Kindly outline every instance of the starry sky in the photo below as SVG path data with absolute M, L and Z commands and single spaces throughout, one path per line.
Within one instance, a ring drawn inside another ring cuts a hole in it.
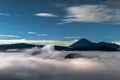
M 118 42 L 119 44 L 120 38 L 119 36 L 120 32 L 120 1 L 118 0 L 0 0 L 0 43 L 6 42 L 10 43 L 15 42 L 29 42 L 38 43 L 42 42 L 52 43 L 56 42 L 61 44 L 62 41 L 62 45 L 72 41 L 73 42 L 77 40 L 82 38 L 86 38 L 92 41 L 98 42 L 101 41 L 114 42 Z

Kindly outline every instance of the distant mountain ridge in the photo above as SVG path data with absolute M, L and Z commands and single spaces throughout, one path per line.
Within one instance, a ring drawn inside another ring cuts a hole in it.
M 37 45 L 31 44 L 21 43 L 17 43 L 15 44 L 10 44 L 0 45 L 0 50 L 4 50 L 13 49 L 23 49 L 35 47 L 43 47 L 43 45 Z
M 71 45 L 67 47 L 63 46 L 54 46 L 55 50 L 61 51 L 65 50 L 63 51 L 119 51 L 120 50 L 120 46 L 116 44 L 104 42 L 100 42 L 98 43 L 92 42 L 88 40 L 83 38 L 84 39 L 81 39 Z M 21 49 L 19 50 L 23 49 L 27 49 L 30 48 L 37 47 L 41 48 L 45 46 L 46 45 L 38 45 L 23 43 L 18 43 L 16 44 L 10 44 L 0 45 L 0 51 L 2 51 L 12 49 Z
M 38 47 L 41 48 L 45 46 L 46 45 L 37 45 L 24 43 L 17 43 L 15 44 L 10 44 L 0 45 L 0 51 L 3 51 L 11 49 L 19 49 L 20 50 L 25 49 L 29 49 L 34 47 Z M 63 51 L 62 50 L 70 51 L 70 48 L 62 46 L 54 46 L 55 50 Z
M 86 39 L 81 39 L 71 45 L 69 47 L 73 49 L 74 50 L 94 50 L 107 51 L 118 51 L 120 48 L 120 46 L 116 44 L 104 42 L 100 42 L 98 43 L 92 42 Z

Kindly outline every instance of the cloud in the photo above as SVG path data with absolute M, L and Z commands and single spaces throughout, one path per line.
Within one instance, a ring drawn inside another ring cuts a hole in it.
M 0 13 L 0 16 L 10 16 L 10 14 L 2 13 Z
M 119 3 L 120 5 L 120 0 L 107 0 L 108 2 L 119 5 L 120 7 Z
M 27 32 L 27 34 L 36 34 L 36 32 Z
M 34 16 L 46 17 L 59 17 L 57 15 L 50 13 L 38 13 L 33 15 L 36 15 Z
M 53 5 L 56 7 L 65 7 L 66 5 L 67 4 L 59 3 L 54 3 Z
M 120 45 L 120 41 L 113 41 L 111 42 L 119 45 Z
M 112 38 L 114 36 L 107 36 L 107 38 Z
M 37 34 L 37 36 L 48 36 L 48 34 Z
M 6 35 L 0 34 L 0 37 L 4 37 L 13 38 L 20 38 L 20 36 L 14 35 Z
M 63 22 L 57 23 L 60 24 L 75 22 L 90 22 L 105 23 L 110 23 L 119 24 L 120 22 L 120 14 L 119 16 L 120 12 L 120 9 L 108 7 L 104 5 L 79 5 L 81 6 L 68 7 L 64 9 L 67 11 L 67 15 L 65 17 L 62 21 Z
M 75 36 L 67 36 L 69 37 L 65 37 L 63 38 L 70 39 L 79 39 L 83 37 Z
M 40 34 L 36 32 L 27 32 L 27 34 L 38 36 L 45 37 L 49 35 L 47 34 Z
M 34 40 L 20 39 L 14 39 L 12 40 L 0 40 L 0 44 L 8 44 L 21 43 L 26 43 L 40 45 L 55 45 L 64 46 L 68 46 L 74 43 L 75 42 L 77 41 L 75 40 L 69 41 L 65 41 L 51 40 Z
M 69 51 L 56 51 L 52 49 L 54 47 L 50 46 L 46 46 L 41 49 L 39 48 L 35 48 L 24 50 L 21 52 L 15 52 L 11 54 L 11 53 L 0 52 L 0 79 L 3 80 L 81 80 L 117 80 L 115 79 L 120 80 L 120 57 L 119 52 L 111 52 L 89 51 Z M 64 57 L 71 53 L 75 53 L 88 56 L 96 56 L 92 58 L 83 57 L 85 58 L 69 59 L 64 59 Z M 39 54 L 35 56 L 30 55 L 34 52 L 36 52 L 36 50 Z

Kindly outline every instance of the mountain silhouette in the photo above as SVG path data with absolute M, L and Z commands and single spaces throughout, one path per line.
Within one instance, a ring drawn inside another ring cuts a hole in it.
M 81 39 L 71 45 L 67 47 L 63 46 L 54 46 L 55 50 L 61 51 L 65 50 L 63 51 L 119 51 L 120 50 L 120 46 L 116 44 L 104 42 L 100 42 L 98 43 L 92 42 L 86 39 Z M 41 48 L 45 46 L 46 45 L 38 45 L 23 43 L 17 43 L 15 44 L 10 44 L 0 45 L 0 51 L 3 51 L 11 49 L 17 49 L 21 50 L 22 49 L 26 49 L 30 48 L 37 47 Z
M 0 45 L 0 51 L 5 51 L 11 49 L 19 49 L 20 50 L 25 49 L 29 49 L 34 47 L 38 47 L 41 48 L 45 46 L 46 45 L 37 45 L 24 43 L 17 43 L 15 44 L 8 44 Z M 69 47 L 59 46 L 54 46 L 55 50 L 61 51 L 65 50 L 66 51 L 70 51 L 70 48 Z
M 2 50 L 15 49 L 26 49 L 34 47 L 43 47 L 43 45 L 37 45 L 24 43 L 17 43 L 15 44 L 10 44 L 0 45 L 0 49 L 2 52 Z
M 92 42 L 86 39 L 81 39 L 71 45 L 69 46 L 72 50 L 76 50 L 87 51 L 115 51 L 119 50 L 120 46 L 116 44 L 104 42 L 100 42 L 98 43 Z
M 94 43 L 84 38 L 82 39 L 81 39 L 69 46 L 72 47 L 76 48 L 79 47 L 91 47 L 96 46 L 96 43 Z
M 116 44 L 112 43 L 103 42 L 99 42 L 98 45 L 104 45 L 108 47 L 117 48 L 115 49 L 120 49 L 120 46 Z

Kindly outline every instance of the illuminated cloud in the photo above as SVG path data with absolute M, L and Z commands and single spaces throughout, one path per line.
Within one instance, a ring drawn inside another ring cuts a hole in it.
M 46 17 L 57 17 L 57 15 L 50 13 L 38 13 L 33 15 L 36 15 L 34 16 Z
M 64 9 L 67 11 L 67 15 L 65 17 L 62 21 L 63 22 L 57 23 L 60 24 L 75 22 L 90 22 L 105 23 L 110 23 L 119 24 L 120 22 L 120 14 L 119 16 L 120 12 L 120 9 L 108 7 L 104 5 L 79 5 L 81 6 L 68 7 Z
M 29 34 L 36 34 L 36 32 L 26 32 Z
M 70 39 L 79 39 L 83 37 L 75 36 L 68 36 L 63 38 Z
M 119 45 L 120 45 L 120 41 L 113 41 L 111 42 Z
M 20 36 L 14 35 L 6 35 L 0 34 L 0 37 L 4 37 L 11 38 L 20 38 Z
M 37 34 L 37 36 L 48 36 L 48 34 Z
M 31 35 L 38 36 L 42 36 L 40 37 L 44 36 L 43 37 L 48 36 L 48 34 L 40 34 L 36 32 L 28 32 L 26 33 Z
M 10 14 L 2 13 L 0 13 L 0 16 L 10 16 Z

